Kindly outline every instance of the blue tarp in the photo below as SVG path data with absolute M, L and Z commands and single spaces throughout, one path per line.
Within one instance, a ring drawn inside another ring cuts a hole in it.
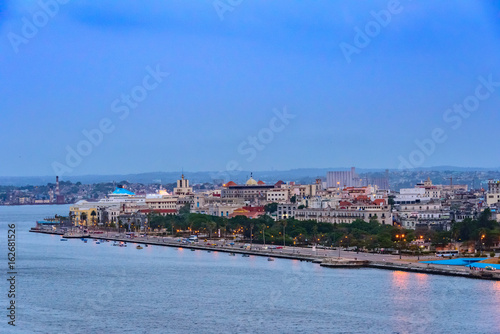
M 455 259 L 444 260 L 428 261 L 420 261 L 423 263 L 435 264 L 444 265 L 465 266 L 469 265 L 476 262 L 482 261 L 488 259 L 486 258 L 457 258 Z
M 56 225 L 60 224 L 60 221 L 37 221 L 37 224 L 44 225 Z

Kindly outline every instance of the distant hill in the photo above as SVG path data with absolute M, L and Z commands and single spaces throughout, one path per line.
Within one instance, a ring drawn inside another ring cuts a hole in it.
M 74 183 L 79 182 L 86 184 L 106 182 L 119 182 L 124 181 L 147 184 L 154 183 L 161 183 L 163 184 L 175 182 L 182 174 L 181 170 L 172 172 L 153 172 L 134 174 L 98 175 L 65 176 L 61 177 L 61 181 L 70 181 Z M 330 168 L 304 168 L 281 171 L 259 171 L 253 172 L 254 179 L 270 183 L 280 180 L 286 181 L 307 182 L 312 182 L 318 177 L 325 178 L 328 171 L 348 170 L 351 168 L 341 167 L 334 167 Z M 207 182 L 212 183 L 219 180 L 241 182 L 245 182 L 251 175 L 252 171 L 226 172 L 209 171 L 197 172 L 184 171 L 184 175 L 194 184 Z M 447 166 L 437 166 L 407 170 L 390 169 L 391 179 L 400 174 L 419 174 L 423 173 L 442 172 L 456 172 L 460 173 L 481 172 L 491 172 L 496 175 L 500 168 L 463 167 Z M 5 186 L 10 185 L 14 186 L 37 185 L 44 185 L 55 182 L 55 176 L 12 177 L 0 177 L 0 185 Z M 363 174 L 382 173 L 386 170 L 382 168 L 356 168 L 358 174 Z

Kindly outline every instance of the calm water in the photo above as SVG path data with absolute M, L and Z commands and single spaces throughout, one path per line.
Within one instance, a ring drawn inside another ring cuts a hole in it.
M 131 244 L 128 248 L 113 247 L 108 243 L 98 245 L 90 241 L 86 244 L 79 240 L 59 241 L 60 237 L 28 233 L 35 221 L 54 214 L 67 214 L 69 206 L 23 206 L 19 207 L 0 207 L 2 266 L 2 275 L 6 274 L 6 223 L 17 223 L 17 267 L 18 271 L 17 326 L 13 332 L 6 324 L 6 310 L 1 317 L 0 332 L 39 333 L 500 333 L 500 283 L 486 281 L 369 269 L 349 270 L 335 270 L 322 268 L 318 265 L 299 261 L 278 260 L 271 262 L 259 257 L 244 258 L 217 252 L 211 253 L 163 247 L 149 247 L 138 251 Z M 5 310 L 7 285 L 3 278 L 1 282 L 2 309 Z

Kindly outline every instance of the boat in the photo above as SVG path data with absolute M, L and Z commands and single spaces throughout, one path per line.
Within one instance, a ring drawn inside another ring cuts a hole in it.
M 269 256 L 267 260 L 270 261 L 274 261 L 274 258 L 270 257 Z
M 144 248 L 140 245 L 138 245 L 137 244 L 136 249 L 142 249 Z
M 251 256 L 247 254 L 243 254 L 242 257 L 249 257 Z
M 195 251 L 196 250 L 191 248 L 191 251 Z
M 87 240 L 83 240 L 85 244 L 86 242 L 87 244 Z
M 206 252 L 210 253 L 213 251 L 209 250 Z
M 61 238 L 60 241 L 67 241 L 69 240 L 65 238 Z
M 101 242 L 96 242 L 96 244 L 101 244 Z
M 229 256 L 235 256 L 235 253 L 230 253 Z

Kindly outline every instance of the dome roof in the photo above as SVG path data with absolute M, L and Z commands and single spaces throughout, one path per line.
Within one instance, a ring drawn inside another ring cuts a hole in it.
M 236 182 L 230 181 L 228 183 L 223 186 L 226 187 L 235 186 L 238 184 L 234 183 Z
M 246 183 L 246 185 L 258 185 L 257 181 L 251 177 Z
M 126 189 L 117 187 L 113 192 L 112 195 L 120 195 L 131 196 L 135 195 L 134 193 Z
M 265 182 L 264 182 L 260 180 L 258 181 L 258 185 L 265 185 Z

